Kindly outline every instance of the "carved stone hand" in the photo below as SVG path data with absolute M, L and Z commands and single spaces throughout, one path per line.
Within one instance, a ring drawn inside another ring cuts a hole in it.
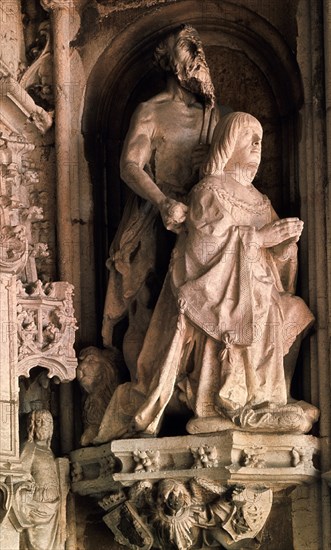
M 289 239 L 293 239 L 298 240 L 302 232 L 304 224 L 302 221 L 297 218 L 284 218 L 271 223 L 267 224 L 260 229 L 256 232 L 258 239 L 258 244 L 265 248 L 269 248 L 277 245 Z
M 187 210 L 187 206 L 182 203 L 169 198 L 166 198 L 159 206 L 162 219 L 166 229 L 170 230 L 178 234 L 181 230 L 184 222 L 186 218 Z

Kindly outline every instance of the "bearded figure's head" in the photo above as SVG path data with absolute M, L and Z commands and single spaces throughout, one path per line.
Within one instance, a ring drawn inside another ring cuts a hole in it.
M 215 93 L 202 45 L 198 32 L 191 25 L 182 25 L 177 31 L 173 32 L 160 43 L 156 49 L 154 55 L 157 63 L 165 72 L 173 73 L 182 87 L 198 96 L 206 106 L 212 107 L 215 102 Z
M 53 433 L 53 419 L 52 414 L 47 410 L 43 409 L 41 410 L 36 410 L 32 412 L 29 418 L 28 435 L 28 441 L 30 442 L 37 441 L 42 442 L 46 442 L 47 446 L 50 447 L 50 445 Z

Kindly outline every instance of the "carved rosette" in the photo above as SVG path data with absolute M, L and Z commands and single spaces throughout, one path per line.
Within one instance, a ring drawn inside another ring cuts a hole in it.
M 73 347 L 76 329 L 77 329 L 72 300 L 73 292 L 73 286 L 65 282 L 48 283 L 43 285 L 40 280 L 31 285 L 24 285 L 18 282 L 17 305 L 17 320 L 19 348 L 18 353 L 18 375 L 29 376 L 30 369 L 38 365 L 47 369 L 50 377 L 56 376 L 61 382 L 75 379 L 77 361 Z
M 153 472 L 159 470 L 159 462 L 160 454 L 158 450 L 135 450 L 133 453 L 133 458 L 136 465 L 134 469 L 135 472 L 145 471 L 146 472 Z
M 194 464 L 191 468 L 210 468 L 218 466 L 218 452 L 215 446 L 211 447 L 207 446 L 201 446 L 196 449 L 191 449 L 192 454 L 195 460 Z

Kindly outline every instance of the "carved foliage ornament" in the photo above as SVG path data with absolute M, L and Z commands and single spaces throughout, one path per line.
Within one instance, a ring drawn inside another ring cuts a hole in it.
M 41 280 L 31 285 L 23 285 L 20 281 L 18 285 L 17 308 L 17 322 L 19 347 L 18 351 L 19 357 L 18 374 L 28 376 L 30 368 L 38 364 L 47 368 L 50 372 L 50 376 L 56 375 L 61 381 L 75 378 L 76 360 L 73 346 L 75 332 L 77 328 L 74 314 L 72 298 L 73 294 L 73 286 L 65 282 L 59 282 L 42 284 Z
M 20 83 L 24 89 L 28 92 L 38 105 L 42 106 L 46 111 L 50 111 L 54 109 L 53 85 L 53 80 L 52 75 L 53 71 L 51 46 L 50 25 L 50 21 L 43 21 L 40 25 L 38 31 L 38 35 L 34 43 L 27 52 L 27 56 L 33 59 L 33 63 L 24 71 L 21 77 Z
M 28 242 L 26 238 L 26 231 L 24 226 L 20 225 L 14 226 L 4 226 L 1 228 L 0 241 L 0 266 L 2 271 L 17 272 L 25 265 L 28 255 Z
M 40 236 L 37 222 L 43 220 L 43 212 L 37 198 L 36 187 L 39 181 L 39 174 L 34 164 L 30 158 L 24 156 L 34 149 L 34 145 L 28 142 L 20 135 L 13 133 L 8 134 L 5 130 L 0 133 L 0 161 L 1 167 L 0 190 L 0 222 L 1 226 L 0 245 L 0 267 L 2 271 L 18 274 L 25 269 L 26 273 L 21 277 L 30 282 L 37 281 L 36 258 L 46 258 L 48 254 L 47 244 L 39 241 Z

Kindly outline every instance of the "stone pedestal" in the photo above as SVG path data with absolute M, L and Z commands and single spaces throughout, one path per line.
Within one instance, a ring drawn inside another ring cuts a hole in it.
M 316 482 L 320 475 L 314 462 L 319 452 L 319 441 L 312 436 L 279 434 L 256 434 L 229 430 L 220 434 L 153 439 L 139 439 L 117 440 L 99 447 L 79 449 L 71 453 L 73 483 L 73 491 L 96 498 L 106 513 L 103 519 L 113 533 L 117 542 L 129 548 L 164 548 L 170 543 L 179 549 L 197 549 L 220 543 L 226 548 L 236 548 L 240 541 L 254 538 L 263 528 L 272 506 L 273 493 Z

